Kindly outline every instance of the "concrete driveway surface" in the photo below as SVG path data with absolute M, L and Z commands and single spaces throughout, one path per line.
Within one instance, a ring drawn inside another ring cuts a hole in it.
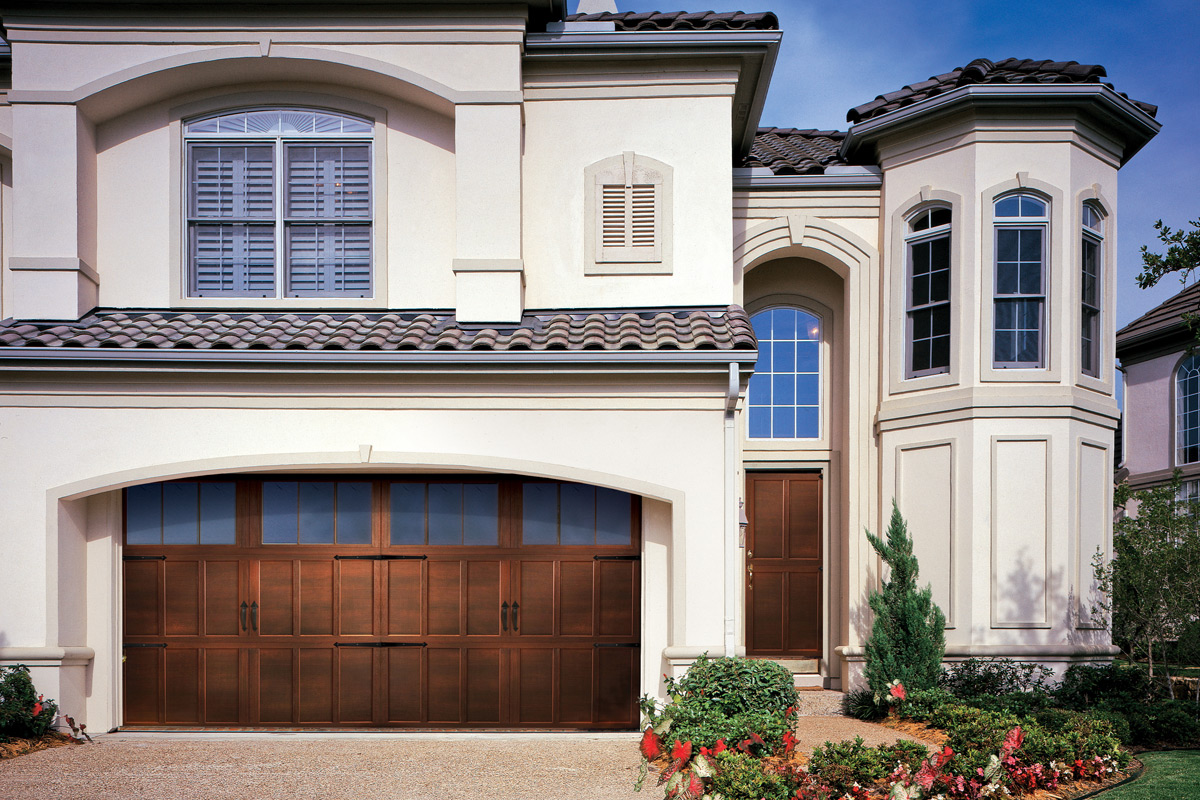
M 468 797 L 490 800 L 541 800 L 555 796 L 579 800 L 651 800 L 662 795 L 651 776 L 644 794 L 633 793 L 632 786 L 638 772 L 638 733 L 490 733 L 212 732 L 194 733 L 120 732 L 96 737 L 93 743 L 47 750 L 0 762 L 0 800 L 19 800 L 64 797 L 74 800 L 303 800 L 314 797 L 323 800 L 455 800 Z M 802 750 L 860 735 L 871 745 L 902 739 L 894 730 L 837 715 L 838 692 L 803 693 L 797 733 Z

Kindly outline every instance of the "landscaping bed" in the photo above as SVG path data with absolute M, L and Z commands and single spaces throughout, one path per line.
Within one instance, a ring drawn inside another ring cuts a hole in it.
M 7 759 L 46 749 L 81 743 L 72 737 L 58 732 L 50 732 L 34 738 L 14 737 L 9 737 L 7 741 L 0 741 L 0 760 Z

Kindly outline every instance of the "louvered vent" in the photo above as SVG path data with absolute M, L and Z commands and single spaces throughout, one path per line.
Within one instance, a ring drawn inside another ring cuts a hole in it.
M 601 186 L 601 243 L 605 260 L 652 260 L 656 258 L 658 249 L 657 212 L 658 193 L 655 184 L 634 184 L 630 186 L 606 184 Z

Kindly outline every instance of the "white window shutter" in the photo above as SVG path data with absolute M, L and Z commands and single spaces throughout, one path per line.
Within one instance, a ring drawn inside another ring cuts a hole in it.
M 634 153 L 625 153 L 620 167 L 596 174 L 597 251 L 596 262 L 626 262 L 641 263 L 661 261 L 663 233 L 661 229 L 662 175 L 656 171 L 639 165 Z

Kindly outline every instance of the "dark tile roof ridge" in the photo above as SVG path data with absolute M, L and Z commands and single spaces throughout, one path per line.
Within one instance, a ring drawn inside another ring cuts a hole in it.
M 1185 326 L 1181 315 L 1187 312 L 1200 312 L 1200 281 L 1186 287 L 1179 292 L 1128 323 L 1116 332 L 1117 341 L 1119 346 L 1130 340 L 1156 333 L 1163 333 Z
M 985 58 L 974 59 L 964 66 L 902 87 L 894 91 L 878 95 L 871 101 L 852 108 L 847 113 L 847 121 L 853 124 L 865 121 L 964 86 L 987 84 L 1011 84 L 1088 83 L 1101 84 L 1116 89 L 1109 83 L 1103 83 L 1100 79 L 1108 76 L 1106 69 L 1099 64 L 1081 64 L 1075 61 L 1060 61 L 1029 59 L 1011 57 L 994 62 Z M 1157 107 L 1131 98 L 1118 92 L 1151 116 L 1157 114 Z
M 779 30 L 778 16 L 771 12 L 717 12 L 711 11 L 691 12 L 685 11 L 663 12 L 658 11 L 646 12 L 603 12 L 588 14 L 572 14 L 565 17 L 566 22 L 612 22 L 621 31 L 730 30 Z

